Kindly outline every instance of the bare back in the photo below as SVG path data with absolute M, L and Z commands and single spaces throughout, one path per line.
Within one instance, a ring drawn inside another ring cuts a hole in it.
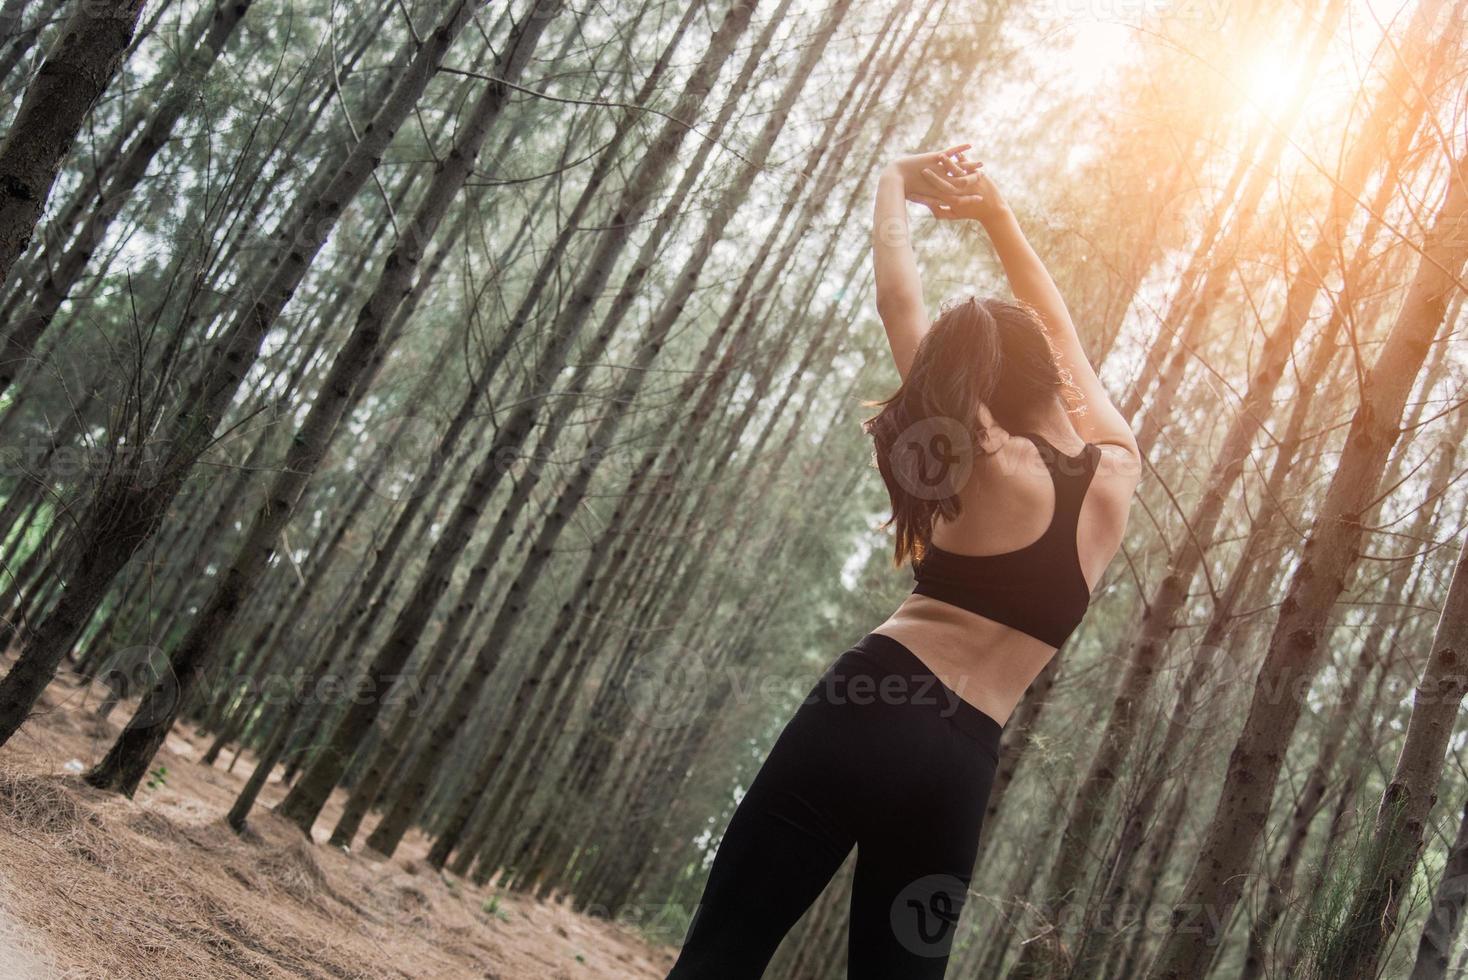
M 931 596 L 913 594 L 876 631 L 901 642 L 964 699 L 1000 723 L 1005 722 L 1030 684 L 1055 654 L 1056 647 L 1021 630 Z M 1025 439 L 994 431 L 995 450 L 976 459 L 973 472 L 960 491 L 963 504 L 959 518 L 935 527 L 933 545 L 957 555 L 995 556 L 1025 549 L 1044 534 L 1056 512 L 1056 487 L 1036 445 Z M 1074 555 L 1089 590 L 1093 590 L 1121 543 L 1135 480 L 1128 452 L 1117 447 L 1101 446 L 1100 462 L 1083 499 L 1076 523 Z M 1056 448 L 1068 453 L 1084 442 L 1074 432 Z

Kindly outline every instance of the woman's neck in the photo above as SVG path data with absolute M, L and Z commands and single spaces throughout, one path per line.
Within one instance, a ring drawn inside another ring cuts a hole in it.
M 1062 450 L 1070 452 L 1086 442 L 1076 431 L 1063 407 L 1057 404 L 1053 410 L 1038 412 L 1024 418 L 1014 431 L 1036 433 Z

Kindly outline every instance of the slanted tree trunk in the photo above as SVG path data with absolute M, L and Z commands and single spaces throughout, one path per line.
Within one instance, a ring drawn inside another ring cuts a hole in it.
M 1220 200 L 1197 253 L 1190 258 L 1180 293 L 1173 300 L 1143 363 L 1138 382 L 1123 402 L 1122 411 L 1133 423 L 1140 452 L 1149 457 L 1172 412 L 1178 387 L 1205 329 L 1237 271 L 1237 249 L 1257 220 L 1263 195 L 1276 178 L 1285 147 L 1311 88 L 1303 83 L 1290 92 L 1288 107 L 1279 119 L 1262 120 L 1252 136 L 1265 144 L 1255 157 L 1252 145 L 1239 165 L 1248 175 L 1237 200 L 1227 195 Z M 1303 16 L 1296 40 L 1303 47 L 1311 34 L 1302 78 L 1314 77 L 1344 11 L 1345 3 L 1332 2 L 1317 22 L 1312 13 Z M 1154 409 L 1137 416 L 1148 386 L 1156 388 L 1149 401 Z M 1230 215 L 1226 227 L 1221 219 Z
M 758 52 L 768 49 L 785 9 L 783 5 L 769 21 L 754 45 L 721 108 L 643 244 L 590 342 L 579 353 L 581 361 L 566 386 L 571 391 L 583 391 L 600 361 L 667 238 L 687 216 L 686 204 L 717 141 L 721 139 L 760 63 Z M 424 665 L 429 682 L 446 662 L 480 600 L 501 557 L 505 542 L 510 538 L 542 477 L 544 467 L 533 467 L 519 479 L 456 594 L 455 601 Z M 334 845 L 350 846 L 367 808 L 373 804 L 389 769 L 408 745 L 405 719 L 400 717 L 356 785 L 330 840 Z M 374 831 L 369 846 L 391 855 L 428 789 L 420 783 L 415 792 L 397 794 L 392 806 Z M 555 447 L 577 404 L 570 398 L 555 401 L 542 421 L 539 441 L 542 447 Z M 424 740 L 430 755 L 406 759 L 425 782 L 441 758 L 441 745 L 431 736 Z
M 1407 732 L 1394 772 L 1379 804 L 1373 835 L 1358 866 L 1354 891 L 1343 921 L 1315 959 L 1321 976 L 1377 977 L 1387 943 L 1396 931 L 1405 895 L 1425 843 L 1427 827 L 1459 709 L 1468 690 L 1468 542 L 1464 541 L 1440 616 L 1427 665 L 1417 686 Z M 1459 231 L 1468 234 L 1468 224 Z
M 275 234 L 276 248 L 259 287 L 206 358 L 202 372 L 180 404 L 163 443 L 167 446 L 155 477 L 152 464 L 132 453 L 119 461 L 118 468 L 105 479 L 75 531 L 69 536 L 73 570 L 55 607 L 28 638 L 18 661 L 0 684 L 0 745 L 13 735 L 100 604 L 112 582 L 139 547 L 153 535 L 201 453 L 212 443 L 217 426 L 258 355 L 265 336 L 283 311 L 347 205 L 371 176 L 397 129 L 414 108 L 451 44 L 475 10 L 472 0 L 456 0 L 438 27 L 427 37 L 348 156 L 321 189 L 286 218 Z
M 1273 395 L 1289 363 L 1297 338 L 1323 285 L 1322 272 L 1340 250 L 1361 189 L 1379 161 L 1383 136 L 1397 124 L 1396 91 L 1406 89 L 1405 67 L 1395 73 L 1397 85 L 1380 98 L 1349 153 L 1320 232 L 1290 284 L 1282 317 L 1265 342 L 1242 402 L 1236 410 L 1202 487 L 1203 495 L 1169 547 L 1168 569 L 1144 607 L 1127 646 L 1126 665 L 1095 751 L 1077 790 L 1044 894 L 1062 913 L 1076 904 L 1089 860 L 1109 816 L 1108 805 L 1132 744 L 1140 710 L 1159 675 L 1173 633 L 1185 608 L 1191 583 L 1204 562 L 1259 431 L 1269 418 Z M 1037 958 L 1045 951 L 1041 944 L 1031 944 L 1011 975 L 1012 980 L 1041 975 L 1046 968 Z M 1431 19 L 1414 24 L 1425 35 Z
M 114 77 L 132 40 L 145 0 L 95 0 L 77 5 L 27 91 L 16 116 L 0 146 L 0 284 L 8 277 L 10 270 L 28 246 L 62 164 L 87 115 Z
M 559 807 L 543 819 L 542 827 L 555 826 L 565 819 L 577 825 L 588 810 L 575 811 L 572 802 L 593 797 L 596 775 L 610 764 L 611 734 L 619 730 L 618 720 L 608 714 L 620 706 L 616 692 L 635 659 L 636 644 L 629 641 L 608 668 L 601 687 L 605 694 L 592 707 L 586 729 L 570 754 L 574 762 L 563 773 L 550 797 Z M 770 272 L 762 288 L 755 288 L 722 358 L 710 374 L 714 382 L 729 378 L 742 354 L 754 341 L 757 321 L 786 278 L 783 274 L 810 226 L 814 211 L 808 209 L 801 222 L 791 229 L 779 254 L 769 263 Z M 630 603 L 642 604 L 628 635 L 635 637 L 655 628 L 651 621 L 656 597 L 675 595 L 686 602 L 697 583 L 681 576 L 673 587 L 675 563 L 648 558 L 636 563 L 644 569 L 663 568 L 662 580 L 649 583 L 636 579 L 622 586 L 621 597 L 606 604 L 611 609 Z M 706 457 L 714 462 L 692 478 L 709 487 L 730 479 L 736 485 L 751 478 L 747 471 L 733 476 L 725 473 L 757 402 L 749 398 L 738 418 L 728 424 L 722 444 L 712 448 Z M 541 837 L 527 842 L 515 864 L 524 877 L 534 881 L 545 870 L 571 860 L 563 849 L 572 848 L 581 828 L 568 832 L 558 826 L 554 842 Z M 644 534 L 656 540 L 678 541 L 696 532 L 697 508 L 684 507 L 682 516 L 665 514 L 654 507 L 633 523 L 632 535 Z M 719 383 L 706 383 L 680 428 L 696 435 L 714 427 L 709 419 L 728 402 Z M 897 65 L 903 63 L 919 32 L 902 34 L 903 43 L 892 52 L 863 103 L 850 116 L 853 121 L 865 118 Z M 912 76 L 896 103 L 889 108 L 875 146 L 884 147 L 915 88 L 916 76 Z M 836 243 L 834 236 L 800 294 L 810 298 Z M 835 171 L 829 165 L 823 178 L 814 182 L 811 195 L 819 201 L 832 191 Z M 649 502 L 685 504 L 692 499 L 668 489 L 660 496 L 656 490 L 646 490 Z M 758 391 L 772 383 L 767 360 L 746 381 Z M 823 346 L 807 340 L 810 345 L 791 382 L 812 364 Z M 848 198 L 843 216 L 835 225 L 841 227 L 861 196 L 859 187 Z M 793 345 L 802 339 L 788 332 L 776 341 L 779 346 Z M 849 284 L 862 261 L 858 256 L 843 279 Z M 773 416 L 778 417 L 791 393 L 788 385 Z M 833 330 L 834 304 L 822 322 Z M 667 620 L 681 619 L 676 600 Z M 925 44 L 916 60 L 921 63 L 928 54 Z M 801 318 L 789 315 L 785 320 L 794 327 Z M 724 315 L 732 321 L 738 311 L 732 308 Z M 714 335 L 721 335 L 727 325 L 723 320 Z M 842 161 L 838 154 L 828 162 L 836 166 Z
M 554 274 L 570 248 L 574 236 L 613 171 L 615 155 L 634 132 L 635 114 L 629 112 L 622 117 L 611 139 L 600 152 L 596 166 L 587 181 L 510 321 L 511 325 L 496 344 L 437 443 L 433 458 L 448 461 L 458 449 L 461 437 L 467 431 L 480 435 L 486 430 L 469 428 L 480 412 L 499 362 L 508 355 L 517 333 L 515 327 L 533 317 Z M 348 612 L 337 618 L 325 647 L 330 651 L 356 649 L 369 642 L 378 619 L 388 609 L 389 572 L 439 478 L 442 468 L 430 465 L 419 476 L 361 582 Z M 701 6 L 690 3 L 631 102 L 637 105 L 647 104 L 671 65 L 674 56 Z M 321 720 L 319 714 L 303 727 L 310 728 Z M 470 453 L 477 451 L 480 442 L 471 439 Z M 401 633 L 410 636 L 410 626 L 403 623 Z M 407 609 L 418 610 L 410 599 Z
M 0 83 L 9 84 L 12 76 L 20 62 L 36 44 L 43 30 L 61 16 L 61 11 L 65 0 L 46 0 L 39 8 L 33 11 L 28 23 L 12 23 L 11 30 L 0 47 Z M 22 0 L 22 7 L 31 6 Z
M 1257 980 L 1267 974 L 1269 944 L 1275 929 L 1287 910 L 1311 828 L 1327 798 L 1333 771 L 1345 744 L 1359 701 L 1386 635 L 1387 625 L 1376 626 L 1364 642 L 1345 683 L 1293 808 L 1282 854 L 1267 883 L 1264 903 L 1251 925 L 1241 980 Z M 1468 412 L 1450 432 L 1449 443 L 1430 472 L 1428 486 L 1448 486 L 1458 455 L 1453 449 L 1468 431 Z M 1388 576 L 1381 593 L 1390 601 L 1400 596 L 1410 603 L 1418 590 L 1411 579 L 1414 563 L 1402 558 Z M 1406 535 L 1408 540 L 1421 540 L 1428 536 L 1438 509 L 1427 503 L 1420 507 Z
M 27 7 L 31 5 L 31 0 L 6 0 L 0 7 L 0 43 L 8 43 L 22 31 L 24 15 Z
M 1446 198 L 1421 248 L 1422 258 L 1392 329 L 1363 384 L 1362 403 L 1353 417 L 1338 465 L 1291 579 L 1260 671 L 1248 717 L 1230 758 L 1226 780 L 1206 836 L 1150 976 L 1155 980 L 1183 980 L 1205 974 L 1222 939 L 1214 925 L 1228 920 L 1241 893 L 1244 877 L 1267 824 L 1274 788 L 1309 686 L 1319 668 L 1327 618 L 1355 568 L 1364 531 L 1360 518 L 1375 497 L 1388 455 L 1398 439 L 1403 408 L 1447 307 L 1468 253 L 1468 168 L 1455 159 L 1449 172 Z
M 436 767 L 467 718 L 475 699 L 493 671 L 512 630 L 528 606 L 529 591 L 552 553 L 557 539 L 579 507 L 603 456 L 595 452 L 584 455 L 571 480 L 544 518 L 528 558 L 508 588 L 506 599 L 485 635 L 468 678 L 429 737 L 425 751 L 417 761 L 415 777 L 368 842 L 376 849 L 391 855 L 426 789 L 422 780 Z M 832 2 L 817 34 L 790 76 L 776 105 L 772 107 L 746 161 L 736 170 L 651 322 L 648 333 L 639 344 L 634 364 L 625 372 L 612 399 L 614 404 L 630 404 L 648 377 L 654 361 L 696 287 L 705 264 L 765 162 L 813 68 L 846 11 L 846 0 Z M 465 793 L 440 833 L 429 858 L 441 867 L 465 828 L 478 792 Z M 531 663 L 516 690 L 511 710 L 513 717 L 523 717 L 529 709 L 529 700 L 543 681 L 548 662 Z M 507 726 L 501 732 L 472 787 L 482 786 L 502 766 L 515 730 Z M 588 441 L 591 447 L 611 446 L 624 415 L 605 413 Z M 750 59 L 741 75 L 746 81 L 754 75 L 755 61 Z M 653 258 L 645 252 L 638 265 L 645 270 Z M 609 336 L 612 324 L 603 322 L 598 335 Z M 631 293 L 624 291 L 625 301 L 613 309 L 630 307 Z M 783 7 L 769 23 L 780 22 Z M 702 170 L 699 161 L 691 169 Z M 681 211 L 681 198 L 674 207 Z
M 1455 840 L 1450 847 L 1442 875 L 1435 891 L 1433 903 L 1425 922 L 1410 980 L 1445 980 L 1451 954 L 1460 931 L 1465 906 L 1468 902 L 1468 804 L 1465 804 Z
M 267 494 L 241 547 L 186 635 L 170 656 L 171 676 L 167 685 L 150 691 L 105 758 L 86 775 L 88 784 L 133 795 L 190 691 L 263 573 L 305 487 L 325 456 L 342 418 L 358 400 L 387 355 L 383 337 L 401 302 L 409 295 L 420 260 L 477 160 L 481 147 L 562 0 L 542 0 L 523 17 L 495 63 L 495 80 L 488 82 L 460 130 L 458 139 L 439 166 L 405 232 L 385 261 L 375 290 L 359 312 L 355 327 L 338 354 L 305 419 L 291 441 L 282 469 Z
M 10 386 L 24 362 L 31 357 L 35 345 L 75 285 L 110 226 L 145 175 L 148 165 L 168 140 L 198 86 L 213 65 L 248 10 L 252 0 L 226 0 L 215 6 L 201 44 L 187 55 L 147 125 L 117 165 L 96 206 L 61 256 L 43 255 L 36 264 L 44 273 L 26 316 L 13 324 L 0 342 L 0 392 Z
M 469 480 L 430 555 L 420 580 L 394 623 L 392 631 L 362 677 L 369 689 L 385 689 L 385 678 L 397 675 L 406 663 L 438 601 L 448 589 L 453 567 L 464 551 L 488 500 L 506 471 L 503 462 L 520 450 L 534 425 L 538 400 L 563 366 L 572 344 L 592 309 L 634 227 L 647 212 L 688 131 L 686 123 L 703 107 L 723 65 L 749 22 L 757 0 L 733 0 L 672 111 L 638 162 L 584 266 L 568 301 L 546 333 L 543 346 L 515 403 Z M 309 767 L 276 810 L 307 833 L 380 710 L 379 699 L 355 697 Z

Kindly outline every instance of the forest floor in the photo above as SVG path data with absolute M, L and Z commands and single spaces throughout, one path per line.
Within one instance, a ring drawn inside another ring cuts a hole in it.
M 162 785 L 140 787 L 135 800 L 90 789 L 75 774 L 102 755 L 132 711 L 125 702 L 104 722 L 93 713 L 101 689 L 79 687 L 68 677 L 54 682 L 32 720 L 0 752 L 0 980 L 282 977 L 343 978 L 494 978 L 501 980 L 662 978 L 672 963 L 672 952 L 646 942 L 628 927 L 577 914 L 560 902 L 543 902 L 437 873 L 422 861 L 428 843 L 415 832 L 389 861 L 370 853 L 348 854 L 324 844 L 345 799 L 339 790 L 319 821 L 315 845 L 269 809 L 284 793 L 277 773 L 271 777 L 244 836 L 233 834 L 222 819 L 254 764 L 247 754 L 230 774 L 228 750 L 214 769 L 197 763 L 210 741 L 187 725 L 177 726 L 154 763 L 166 768 Z

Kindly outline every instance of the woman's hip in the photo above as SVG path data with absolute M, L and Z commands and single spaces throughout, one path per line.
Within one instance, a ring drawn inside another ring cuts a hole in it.
M 919 658 L 898 641 L 882 634 L 869 633 L 835 659 L 806 697 L 805 705 L 818 704 L 837 709 L 845 709 L 853 724 L 879 725 L 889 736 L 906 731 L 917 738 L 932 737 L 935 731 L 957 731 L 996 765 L 1003 726 L 942 682 Z

